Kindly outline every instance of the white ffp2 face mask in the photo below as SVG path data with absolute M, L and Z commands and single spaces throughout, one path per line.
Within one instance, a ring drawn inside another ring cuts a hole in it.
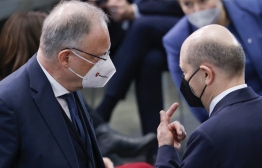
M 212 24 L 216 23 L 220 17 L 222 12 L 222 7 L 220 3 L 217 7 L 210 9 L 208 9 L 197 12 L 190 14 L 187 15 L 187 18 L 190 23 L 198 28 L 199 28 Z
M 75 55 L 92 64 L 94 64 L 94 66 L 89 70 L 85 76 L 82 76 L 78 74 L 69 67 L 67 68 L 71 71 L 76 75 L 81 78 L 83 79 L 82 82 L 83 89 L 84 88 L 95 88 L 102 87 L 106 84 L 116 71 L 115 67 L 112 62 L 108 54 L 106 61 L 101 59 L 96 63 L 95 64 L 88 60 L 87 60 L 79 55 L 72 51 Z

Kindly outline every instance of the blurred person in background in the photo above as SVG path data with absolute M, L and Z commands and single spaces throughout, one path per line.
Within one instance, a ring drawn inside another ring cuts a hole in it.
M 19 13 L 15 13 L 11 16 L 8 19 L 5 23 L 1 31 L 0 38 L 1 43 L 0 44 L 0 80 L 4 78 L 19 68 L 28 61 L 29 58 L 38 50 L 41 32 L 42 25 L 46 15 L 45 13 L 39 12 L 30 11 L 30 12 Z

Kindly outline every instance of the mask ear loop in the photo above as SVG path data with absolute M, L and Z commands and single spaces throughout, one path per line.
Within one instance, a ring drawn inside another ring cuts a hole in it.
M 94 65 L 95 63 L 92 62 L 84 58 L 75 52 L 76 51 L 71 50 L 74 54 L 85 61 L 90 63 Z
M 69 70 L 76 75 L 81 78 L 83 79 L 85 78 L 81 76 L 75 72 L 69 67 L 68 68 Z
M 94 65 L 95 63 L 92 62 L 84 58 L 72 50 L 71 49 L 72 53 L 73 53 L 77 56 L 85 61 Z M 84 79 L 84 77 L 78 74 L 69 67 L 68 68 L 69 70 L 76 75 L 82 79 Z
M 188 84 L 192 78 L 200 69 L 199 67 L 191 76 L 188 81 Z
M 189 79 L 188 82 L 189 84 L 189 82 L 192 78 L 200 69 L 199 67 L 192 75 Z M 202 97 L 205 90 L 207 86 L 206 84 L 199 98 L 200 100 L 201 98 Z M 193 91 L 192 88 L 191 91 Z M 194 92 L 193 94 L 195 95 Z M 190 88 L 191 88 L 191 87 L 190 86 Z
M 199 98 L 200 100 L 207 86 L 206 84 Z

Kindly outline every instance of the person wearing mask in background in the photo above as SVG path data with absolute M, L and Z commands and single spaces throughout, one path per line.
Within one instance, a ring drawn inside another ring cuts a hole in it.
M 142 131 L 144 135 L 151 133 L 155 133 L 160 119 L 158 113 L 163 108 L 162 75 L 163 71 L 167 70 L 166 54 L 162 44 L 162 38 L 167 31 L 184 15 L 179 5 L 176 1 L 162 0 L 157 1 L 147 0 L 136 1 L 118 0 L 108 0 L 100 5 L 109 13 L 111 19 L 123 28 L 125 28 L 125 35 L 122 41 L 116 45 L 116 35 L 119 35 L 119 30 L 109 25 L 110 36 L 112 37 L 112 47 L 116 46 L 112 61 L 114 62 L 117 72 L 112 78 L 106 87 L 104 96 L 101 102 L 95 110 L 95 112 L 101 114 L 105 121 L 109 122 L 115 107 L 120 100 L 124 99 L 132 82 L 135 81 L 135 91 Z M 157 141 L 149 152 L 146 157 L 148 163 L 154 164 L 157 148 Z
M 0 167 L 26 167 L 30 168 L 43 167 L 68 168 L 70 167 L 93 168 L 114 167 L 108 159 L 103 160 L 100 153 L 91 119 L 85 107 L 85 103 L 78 90 L 88 87 L 103 87 L 115 72 L 115 68 L 108 53 L 110 46 L 110 39 L 107 25 L 108 19 L 104 12 L 97 8 L 87 3 L 76 1 L 63 1 L 57 5 L 47 17 L 44 22 L 38 52 L 25 64 L 15 72 L 1 80 L 0 87 Z
M 0 79 L 3 79 L 10 74 L 19 68 L 28 61 L 29 58 L 37 52 L 39 45 L 40 38 L 42 25 L 44 20 L 47 15 L 46 13 L 33 11 L 27 12 L 18 12 L 13 14 L 8 18 L 3 27 L 0 36 Z M 113 155 L 117 154 L 121 154 L 125 153 L 129 157 L 140 154 L 150 147 L 152 143 L 156 141 L 156 135 L 152 133 L 148 134 L 143 137 L 129 137 L 121 134 L 111 128 L 98 114 L 91 112 L 90 115 L 93 120 L 94 128 L 96 133 L 97 139 L 102 156 L 107 156 L 113 159 L 115 165 L 119 165 L 125 162 L 119 159 L 115 159 Z
M 254 90 L 245 83 L 245 55 L 241 45 L 230 31 L 222 26 L 214 24 L 202 28 L 196 31 L 186 39 L 181 48 L 179 64 L 183 74 L 180 90 L 186 100 L 190 104 L 194 104 L 203 107 L 208 111 L 209 119 L 203 123 L 193 132 L 188 141 L 186 150 L 180 162 L 178 151 L 174 148 L 179 148 L 179 142 L 185 138 L 185 132 L 183 127 L 177 120 L 169 124 L 171 116 L 178 107 L 177 103 L 173 104 L 167 112 L 160 111 L 161 121 L 158 130 L 158 137 L 159 149 L 155 168 L 177 168 L 181 167 L 192 168 L 215 168 L 219 167 L 228 168 L 249 168 L 262 167 L 262 163 L 261 159 L 262 155 L 262 122 L 262 97 L 255 93 Z
M 237 39 L 242 46 L 246 56 L 245 80 L 249 86 L 253 88 L 256 93 L 262 96 L 262 68 L 260 61 L 262 58 L 262 50 L 261 46 L 262 42 L 262 1 L 258 0 L 193 0 L 179 0 L 179 2 L 186 16 L 185 16 L 164 36 L 163 41 L 168 57 L 168 67 L 176 88 L 180 86 L 182 72 L 179 67 L 179 53 L 182 44 L 187 37 L 197 29 L 210 24 L 218 24 L 228 29 Z M 209 117 L 204 109 L 198 108 L 196 104 L 192 104 L 190 109 L 193 114 L 200 122 L 204 122 Z

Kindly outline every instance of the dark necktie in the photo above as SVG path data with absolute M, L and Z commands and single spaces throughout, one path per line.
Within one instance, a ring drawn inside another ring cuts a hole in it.
M 76 129 L 77 130 L 78 130 L 80 136 L 84 143 L 86 142 L 86 138 L 83 126 L 79 116 L 78 108 L 77 107 L 73 93 L 68 93 L 70 94 L 66 94 L 62 96 L 61 97 L 65 99 L 68 105 L 69 110 L 70 112 L 71 120 L 73 124 Z
M 92 151 L 92 147 L 90 138 L 87 133 L 86 135 L 82 124 L 82 123 L 79 116 L 81 114 L 79 114 L 77 106 L 73 93 L 69 93 L 61 96 L 60 97 L 66 100 L 70 112 L 71 120 L 74 126 L 79 133 L 81 138 L 83 141 L 87 146 L 87 151 L 89 154 L 91 161 L 90 163 L 89 161 L 89 167 L 91 168 L 95 167 L 93 166 L 94 164 Z

